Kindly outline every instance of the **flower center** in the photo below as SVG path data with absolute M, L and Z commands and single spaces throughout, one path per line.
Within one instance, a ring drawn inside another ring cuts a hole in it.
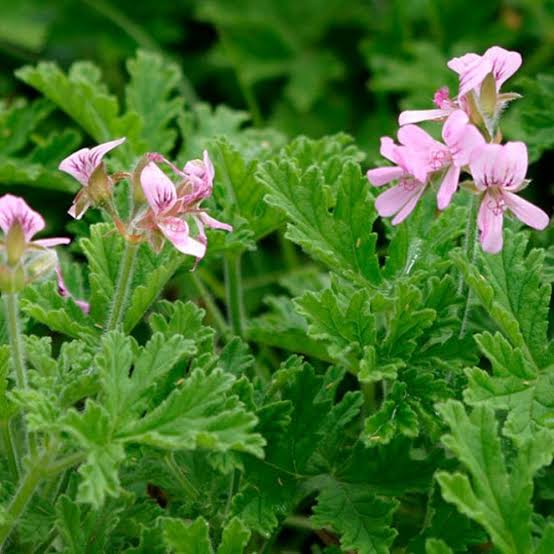
M 429 163 L 433 171 L 436 171 L 440 169 L 450 161 L 450 157 L 449 153 L 445 150 L 436 150 L 431 153 L 430 159 Z
M 416 189 L 417 189 L 420 184 L 413 176 L 409 175 L 405 175 L 400 179 L 399 184 L 405 191 L 410 192 Z

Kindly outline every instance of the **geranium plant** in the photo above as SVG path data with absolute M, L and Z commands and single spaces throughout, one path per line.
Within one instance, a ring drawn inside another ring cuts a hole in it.
M 384 554 L 389 552 L 440 554 L 457 552 L 554 553 L 554 522 L 551 517 L 554 395 L 554 345 L 549 328 L 552 271 L 526 227 L 541 231 L 549 227 L 549 215 L 519 194 L 529 183 L 526 143 L 502 138 L 502 113 L 519 94 L 501 91 L 522 63 L 520 54 L 492 46 L 483 55 L 467 54 L 447 63 L 460 76 L 457 96 L 440 87 L 435 96 L 436 109 L 402 112 L 397 138 L 381 138 L 381 153 L 388 161 L 376 167 L 346 134 L 288 140 L 276 130 L 244 127 L 244 114 L 199 104 L 186 109 L 179 93 L 180 71 L 158 55 L 141 52 L 128 65 L 130 76 L 123 105 L 102 86 L 95 66 L 77 63 L 66 74 L 50 62 L 22 68 L 16 74 L 71 120 L 69 127 L 47 136 L 39 157 L 46 166 L 34 186 L 65 190 L 68 238 L 35 238 L 48 224 L 19 194 L 0 196 L 0 288 L 4 302 L 0 351 L 1 508 L 0 543 L 4 552 L 250 553 L 291 552 Z M 281 542 L 290 530 L 296 532 L 284 548 Z

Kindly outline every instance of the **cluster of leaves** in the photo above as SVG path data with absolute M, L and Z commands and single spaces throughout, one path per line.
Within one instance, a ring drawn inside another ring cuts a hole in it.
M 132 164 L 144 150 L 160 150 L 182 163 L 207 147 L 216 167 L 213 212 L 234 226 L 234 233 L 212 235 L 203 264 L 192 274 L 192 264 L 168 247 L 157 256 L 142 244 L 121 328 L 105 329 L 124 251 L 124 239 L 92 213 L 70 227 L 77 240 L 63 266 L 70 292 L 91 302 L 91 314 L 85 315 L 71 298 L 61 298 L 53 280 L 28 287 L 20 297 L 31 386 L 23 391 L 13 385 L 3 316 L 0 353 L 0 420 L 5 454 L 7 424 L 23 420 L 42 450 L 22 468 L 42 478 L 6 546 L 6 552 L 246 553 L 287 551 L 440 554 L 495 549 L 503 554 L 546 553 L 554 551 L 554 523 L 551 519 L 554 392 L 554 344 L 549 330 L 552 252 L 529 247 L 529 236 L 515 227 L 507 231 L 503 253 L 472 257 L 473 245 L 466 243 L 470 199 L 463 194 L 439 216 L 430 198 L 398 229 L 376 219 L 372 194 L 362 173 L 363 153 L 346 134 L 288 140 L 277 130 L 248 127 L 245 113 L 200 104 L 184 105 L 181 70 L 158 55 L 141 52 L 127 63 L 129 79 L 122 102 L 108 90 L 94 64 L 78 62 L 66 73 L 50 62 L 22 68 L 16 76 L 42 96 L 30 104 L 16 103 L 3 115 L 14 135 L 0 159 L 0 173 L 10 185 L 31 184 L 45 191 L 72 191 L 72 184 L 53 168 L 83 137 L 99 143 L 125 134 L 128 143 L 113 153 L 119 164 Z M 287 75 L 290 99 L 302 105 L 306 79 L 320 79 L 318 65 L 331 63 L 323 52 L 311 75 L 290 63 L 272 69 L 272 76 Z M 18 487 L 7 455 L 0 466 L 2 476 L 0 526 L 10 525 L 10 500 Z M 220 22 L 232 49 L 248 39 L 231 18 Z M 264 63 L 244 65 L 246 86 L 256 82 Z M 202 9 L 205 18 L 219 18 L 218 2 L 206 2 Z M 237 7 L 255 22 L 261 8 L 245 3 Z M 52 113 L 66 118 L 63 130 L 49 131 Z M 327 29 L 322 22 L 317 34 L 303 37 L 309 43 Z M 124 208 L 127 193 L 122 184 L 118 199 Z

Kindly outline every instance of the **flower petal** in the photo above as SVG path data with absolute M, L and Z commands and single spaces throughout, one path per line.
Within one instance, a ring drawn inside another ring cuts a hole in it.
M 526 200 L 510 192 L 504 192 L 503 196 L 506 204 L 512 213 L 521 221 L 534 229 L 541 230 L 545 229 L 549 223 L 549 217 L 543 210 Z
M 229 231 L 227 232 L 232 232 L 233 228 L 231 225 L 221 222 L 210 216 L 205 212 L 201 212 L 198 216 L 202 223 L 208 227 L 215 229 Z
M 522 56 L 517 52 L 513 51 L 509 51 L 503 48 L 497 46 L 493 46 L 487 50 L 483 56 L 491 62 L 493 75 L 495 79 L 498 90 L 505 81 L 507 80 L 518 70 L 522 63 Z
M 404 221 L 411 213 L 415 208 L 425 189 L 425 187 L 423 186 L 416 190 L 416 192 L 408 201 L 392 220 L 392 225 L 397 225 Z
M 90 177 L 93 172 L 100 164 L 105 154 L 116 147 L 123 143 L 126 139 L 123 136 L 122 138 L 107 142 L 99 145 L 91 149 L 87 148 L 83 148 L 75 152 L 66 158 L 59 164 L 58 168 L 63 171 L 71 175 L 84 186 L 87 186 Z
M 205 254 L 206 250 L 206 245 L 189 236 L 189 228 L 186 222 L 176 217 L 168 217 L 158 222 L 158 227 L 167 239 L 174 245 L 176 249 L 185 254 L 191 255 L 201 259 Z
M 177 195 L 175 187 L 173 183 L 161 169 L 153 162 L 149 162 L 144 168 L 141 174 L 140 179 L 141 185 L 148 203 L 155 214 L 159 214 L 173 207 L 177 199 Z
M 372 169 L 367 171 L 366 175 L 370 183 L 374 186 L 378 187 L 388 183 L 393 180 L 400 178 L 405 172 L 403 168 L 396 166 L 390 167 L 383 167 Z
M 385 217 L 389 217 L 397 213 L 412 199 L 419 194 L 424 187 L 422 186 L 416 187 L 409 189 L 401 184 L 390 188 L 378 196 L 375 201 L 375 206 L 380 216 Z
M 444 210 L 450 203 L 455 192 L 456 192 L 458 185 L 460 173 L 460 168 L 455 165 L 451 165 L 446 173 L 438 191 L 437 198 L 437 205 L 439 210 Z
M 496 178 L 495 171 L 496 160 L 502 150 L 502 146 L 498 144 L 485 144 L 473 150 L 469 163 L 472 176 L 477 187 L 481 190 L 485 190 L 489 185 L 494 183 L 494 179 Z
M 32 244 L 42 247 L 47 248 L 53 247 L 55 246 L 68 244 L 72 241 L 70 238 L 62 237 L 52 237 L 54 238 L 41 239 L 33 241 Z
M 519 189 L 526 176 L 528 165 L 528 155 L 526 145 L 522 142 L 509 142 L 503 145 L 502 150 L 499 154 L 496 161 L 496 174 L 497 182 L 508 190 L 515 190 Z
M 454 58 L 447 63 L 448 67 L 460 75 L 460 82 L 458 96 L 461 97 L 480 86 L 486 75 L 492 71 L 493 67 L 491 60 L 473 53 L 470 53 L 458 58 Z
M 417 123 L 430 120 L 440 120 L 446 118 L 451 112 L 451 110 L 445 109 L 430 109 L 426 110 L 409 110 L 401 112 L 398 121 L 399 125 L 402 126 L 408 124 Z
M 23 199 L 10 194 L 6 194 L 0 198 L 0 227 L 4 233 L 7 233 L 13 224 L 17 222 L 21 225 L 26 241 L 29 242 L 35 234 L 45 228 L 45 222 L 41 215 L 37 212 L 31 209 Z
M 493 254 L 497 253 L 502 249 L 503 243 L 503 213 L 501 209 L 492 209 L 490 206 L 497 203 L 489 194 L 485 194 L 481 202 L 479 210 L 477 223 L 480 231 L 480 239 L 482 247 L 484 251 Z
M 398 139 L 401 144 L 413 150 L 423 151 L 432 150 L 442 146 L 439 142 L 432 138 L 426 131 L 415 125 L 405 125 L 398 130 Z
M 477 128 L 470 124 L 467 114 L 461 110 L 457 110 L 449 116 L 443 127 L 442 134 L 444 141 L 450 149 L 450 153 L 455 164 L 461 167 L 468 164 L 475 149 L 485 144 L 485 140 Z

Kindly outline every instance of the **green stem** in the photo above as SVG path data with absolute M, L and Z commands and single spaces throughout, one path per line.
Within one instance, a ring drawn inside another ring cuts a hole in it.
M 199 294 L 201 299 L 217 330 L 221 334 L 225 340 L 229 340 L 231 333 L 227 323 L 210 292 L 206 287 L 198 275 L 192 272 L 190 276 Z
M 165 461 L 168 468 L 173 476 L 179 484 L 186 492 L 190 499 L 197 499 L 200 497 L 200 493 L 194 486 L 179 466 L 176 461 L 173 453 L 170 453 L 165 456 Z
M 32 459 L 25 476 L 20 483 L 19 487 L 7 508 L 4 515 L 5 523 L 0 528 L 0 553 L 2 550 L 5 542 L 17 524 L 27 505 L 35 493 L 41 481 L 44 471 L 44 467 L 48 462 L 52 454 L 52 451 L 47 451 L 39 458 Z
M 0 423 L 3 448 L 7 461 L 9 471 L 13 479 L 17 482 L 20 476 L 20 469 L 11 427 L 11 420 L 5 420 Z
M 57 460 L 48 465 L 45 469 L 46 474 L 56 475 L 79 464 L 85 460 L 86 456 L 83 452 L 77 452 L 72 454 L 71 454 Z
M 243 295 L 241 269 L 241 256 L 240 255 L 229 255 L 225 257 L 224 266 L 226 293 L 228 312 L 228 317 L 232 330 L 235 335 L 240 337 L 244 336 L 244 328 L 245 314 L 243 300 Z
M 138 251 L 138 245 L 130 242 L 126 242 L 125 250 L 122 258 L 117 282 L 109 317 L 106 327 L 107 332 L 115 329 L 121 321 L 125 310 L 134 272 L 134 268 L 136 259 L 136 255 Z
M 5 293 L 4 298 L 9 340 L 13 366 L 15 370 L 15 374 L 17 387 L 23 390 L 28 390 L 28 383 L 23 344 L 19 320 L 19 302 L 17 293 Z M 30 456 L 34 457 L 38 450 L 36 438 L 33 434 L 28 434 L 23 424 L 25 439 Z
M 477 196 L 473 195 L 471 202 L 471 205 L 466 232 L 465 249 L 466 256 L 469 258 L 472 265 L 475 263 L 477 252 L 478 237 L 476 220 L 477 204 Z M 462 319 L 459 336 L 459 338 L 463 338 L 466 332 L 472 296 L 472 289 L 468 288 Z M 461 295 L 464 289 L 463 284 L 463 276 L 461 275 L 461 281 L 459 285 L 458 291 Z

